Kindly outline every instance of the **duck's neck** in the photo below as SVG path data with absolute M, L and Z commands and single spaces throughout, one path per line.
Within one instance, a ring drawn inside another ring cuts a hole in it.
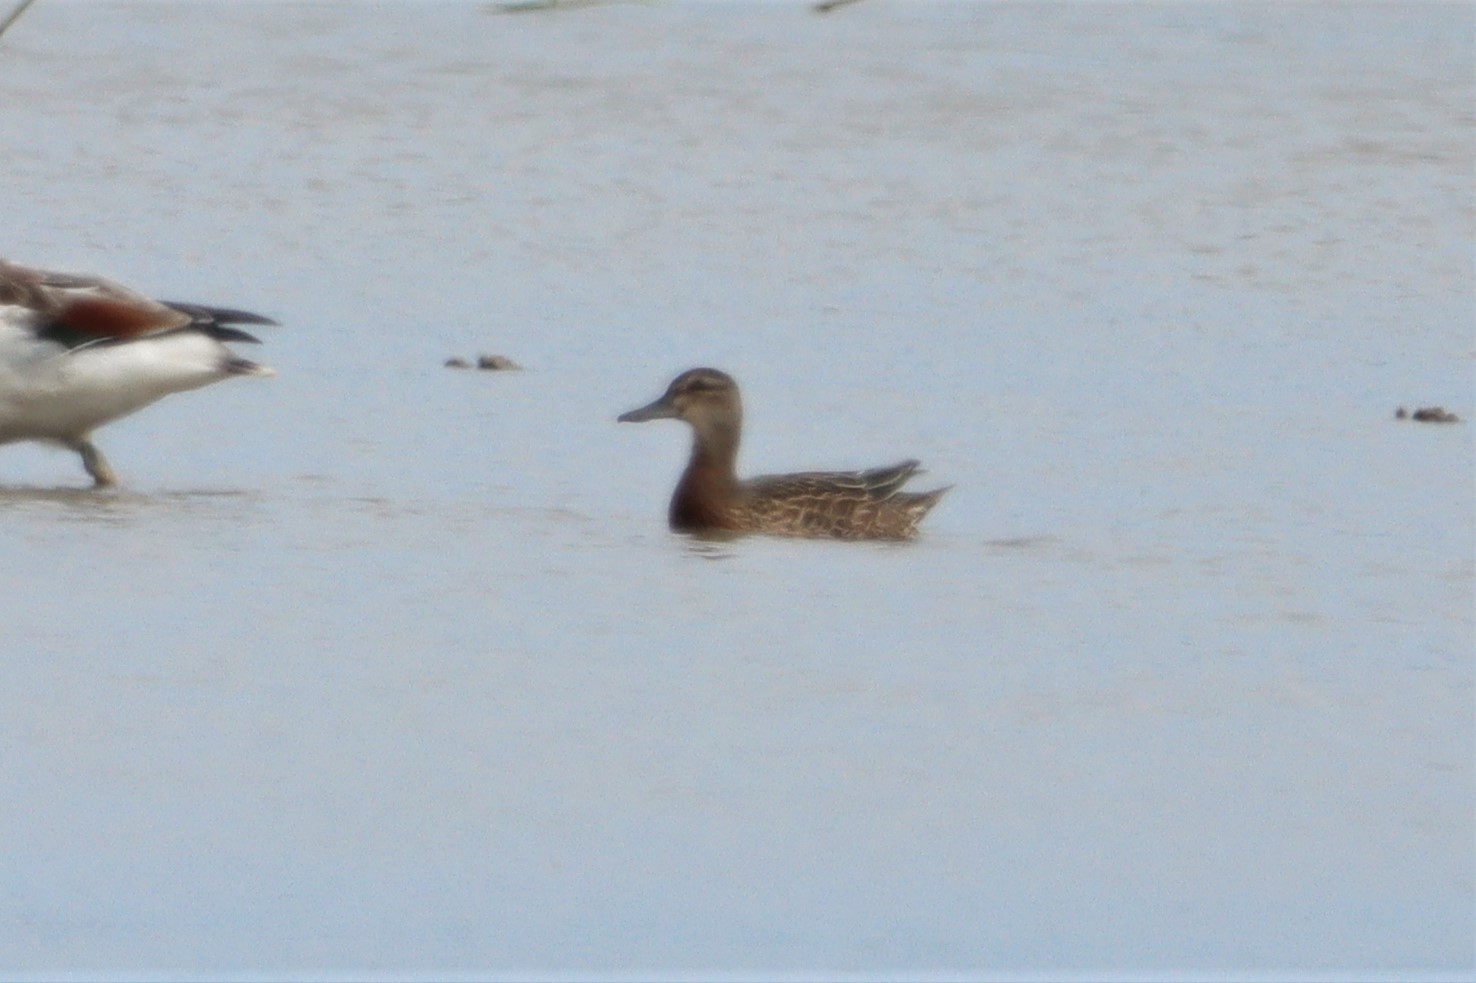
M 696 429 L 691 457 L 674 493 L 670 508 L 670 520 L 673 528 L 685 531 L 705 531 L 735 528 L 734 509 L 741 496 L 735 465 L 739 439 L 739 428 L 735 420 L 731 426 L 706 420 L 706 426 Z
M 694 426 L 694 436 L 692 450 L 687 469 L 688 473 L 699 471 L 728 482 L 736 483 L 736 460 L 741 430 L 739 419 L 703 420 L 700 426 Z

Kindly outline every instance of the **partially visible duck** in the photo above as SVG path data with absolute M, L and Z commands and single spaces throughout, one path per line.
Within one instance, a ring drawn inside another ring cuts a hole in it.
M 617 417 L 620 422 L 641 422 L 658 419 L 682 419 L 694 429 L 692 454 L 670 502 L 669 521 L 673 530 L 703 534 L 753 532 L 796 537 L 850 539 L 905 539 L 913 536 L 921 520 L 948 489 L 942 488 L 923 493 L 902 493 L 902 485 L 920 469 L 917 461 L 909 460 L 891 466 L 853 472 L 813 472 L 762 476 L 744 481 L 737 477 L 735 464 L 741 435 L 742 409 L 738 386 L 731 376 L 712 368 L 694 368 L 677 376 L 658 400 Z
M 98 277 L 26 268 L 0 258 L 0 444 L 22 441 L 50 442 L 77 451 L 97 487 L 117 484 L 116 474 L 91 439 L 94 429 L 133 413 L 171 393 L 193 389 L 236 376 L 270 376 L 274 370 L 236 355 L 224 342 L 259 342 L 233 324 L 272 325 L 276 321 L 247 311 L 154 300 Z

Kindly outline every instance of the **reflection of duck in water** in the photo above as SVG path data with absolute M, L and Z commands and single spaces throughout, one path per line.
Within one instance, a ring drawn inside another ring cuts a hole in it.
M 90 438 L 94 429 L 137 411 L 171 393 L 194 389 L 238 375 L 273 375 L 273 370 L 238 356 L 223 342 L 258 342 L 255 337 L 229 325 L 277 323 L 246 311 L 156 301 L 100 278 L 23 268 L 0 259 L 0 444 L 28 440 L 55 443 L 77 451 L 97 487 L 116 484 L 116 475 Z
M 669 518 L 672 529 L 692 533 L 757 532 L 790 536 L 845 539 L 906 539 L 914 535 L 918 524 L 948 488 L 922 493 L 902 493 L 901 486 L 918 471 L 918 461 L 910 460 L 891 466 L 856 472 L 816 472 L 761 476 L 742 482 L 736 475 L 735 464 L 741 432 L 742 409 L 737 383 L 725 373 L 711 368 L 694 368 L 679 375 L 660 398 L 646 406 L 620 415 L 619 422 L 637 422 L 672 418 L 686 421 L 695 431 L 691 457 L 671 500 Z

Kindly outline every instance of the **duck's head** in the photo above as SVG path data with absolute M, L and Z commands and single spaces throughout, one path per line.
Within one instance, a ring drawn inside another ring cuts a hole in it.
M 679 419 L 688 423 L 701 435 L 729 432 L 735 433 L 741 424 L 741 402 L 736 382 L 726 373 L 710 368 L 695 368 L 683 372 L 672 381 L 663 395 L 652 403 L 618 416 L 618 422 L 642 422 L 658 419 Z

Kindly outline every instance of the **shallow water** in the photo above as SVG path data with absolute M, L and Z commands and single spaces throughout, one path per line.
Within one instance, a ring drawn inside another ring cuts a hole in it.
M 73 454 L 0 448 L 4 680 L 0 702 L 8 807 L 0 813 L 0 964 L 7 975 L 408 976 L 1465 976 L 1473 967 L 1473 447 L 1470 427 L 1395 422 L 1394 407 L 1439 404 L 1472 415 L 1474 25 L 1468 6 L 861 4 L 818 18 L 798 4 L 651 4 L 496 17 L 478 4 L 45 4 L 35 5 L 0 43 L 6 256 L 99 271 L 160 295 L 253 308 L 280 319 L 259 356 L 281 374 L 176 397 L 99 435 L 126 488 L 91 494 Z M 663 509 L 689 439 L 676 424 L 614 424 L 695 363 L 727 368 L 745 387 L 749 471 L 868 466 L 916 455 L 950 492 L 913 545 L 695 541 L 667 533 Z M 526 372 L 451 372 L 443 359 L 506 353 Z

